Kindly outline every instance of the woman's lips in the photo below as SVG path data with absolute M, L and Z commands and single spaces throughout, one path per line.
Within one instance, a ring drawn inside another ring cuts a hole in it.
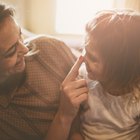
M 86 66 L 87 73 L 91 73 L 91 70 L 87 67 Z

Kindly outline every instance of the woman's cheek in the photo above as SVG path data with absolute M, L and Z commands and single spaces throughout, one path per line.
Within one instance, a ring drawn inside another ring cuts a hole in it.
M 98 65 L 97 63 L 93 63 L 92 67 L 91 65 L 91 70 L 94 72 L 98 71 L 99 66 Z
M 96 79 L 97 81 L 100 76 L 101 74 L 100 66 L 99 68 L 98 64 L 94 64 L 95 65 L 92 65 L 91 71 L 93 78 L 94 76 L 94 81 Z

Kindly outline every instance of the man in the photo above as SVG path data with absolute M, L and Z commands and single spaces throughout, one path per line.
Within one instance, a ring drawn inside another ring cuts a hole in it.
M 50 37 L 44 36 L 38 36 L 26 42 L 28 45 L 28 49 L 23 42 L 21 29 L 14 19 L 14 13 L 13 9 L 6 6 L 7 5 L 0 4 L 0 140 L 41 140 L 47 137 L 47 133 L 49 128 L 51 124 L 55 126 L 58 121 L 56 120 L 52 123 L 57 111 L 59 106 L 60 86 L 61 83 L 64 79 L 74 62 L 75 58 L 67 46 L 62 42 L 56 39 Z

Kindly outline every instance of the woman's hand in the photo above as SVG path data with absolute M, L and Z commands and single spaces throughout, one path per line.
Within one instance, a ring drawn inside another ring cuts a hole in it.
M 61 88 L 61 96 L 60 100 L 59 113 L 63 115 L 63 116 L 67 116 L 67 119 L 70 118 L 73 120 L 77 114 L 78 111 L 81 103 L 85 101 L 87 99 L 87 95 L 88 91 L 87 84 L 85 79 L 77 79 L 79 69 L 82 63 L 84 58 L 81 56 L 76 62 L 64 80 L 62 84 L 60 90 Z
M 87 86 L 86 81 L 83 79 L 79 80 L 77 79 L 78 73 L 78 71 L 80 67 L 83 62 L 83 57 L 80 57 L 76 62 L 64 80 L 61 86 L 61 95 L 59 108 L 51 125 L 47 134 L 46 139 L 47 140 L 67 140 L 70 134 L 70 131 L 72 123 L 78 112 L 80 104 L 86 100 L 87 98 L 88 89 Z M 73 135 L 75 136 L 72 138 L 79 138 L 79 134 L 78 136 Z M 55 136 L 54 134 L 55 132 Z

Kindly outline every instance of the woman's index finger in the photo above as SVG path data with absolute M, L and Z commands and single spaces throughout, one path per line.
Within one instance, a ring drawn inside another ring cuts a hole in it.
M 82 64 L 84 59 L 83 56 L 80 56 L 75 63 L 66 77 L 64 81 L 65 82 L 67 82 L 75 80 L 78 75 L 78 72 L 81 65 Z

